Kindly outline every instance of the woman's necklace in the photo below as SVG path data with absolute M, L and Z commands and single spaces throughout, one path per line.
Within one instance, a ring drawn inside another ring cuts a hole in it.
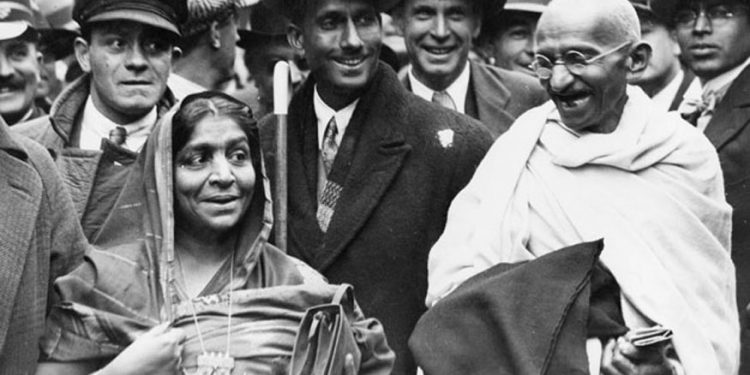
M 229 304 L 227 322 L 227 340 L 225 353 L 217 352 L 207 352 L 205 345 L 193 300 L 191 297 L 189 300 L 193 319 L 197 332 L 202 352 L 197 359 L 197 370 L 193 375 L 230 375 L 234 367 L 235 363 L 234 358 L 230 356 L 231 340 L 232 310 L 233 304 L 232 291 L 233 289 L 231 285 L 234 273 L 234 250 L 230 255 L 230 265 L 229 288 L 228 296 L 229 300 Z M 178 257 L 178 261 L 183 278 L 185 278 L 181 263 Z M 183 367 L 183 374 L 189 375 L 187 372 Z

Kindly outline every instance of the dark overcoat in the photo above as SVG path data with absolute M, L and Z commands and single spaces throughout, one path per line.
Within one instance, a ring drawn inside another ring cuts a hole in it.
M 337 168 L 348 169 L 342 191 L 327 232 L 322 233 L 316 220 L 318 167 L 317 122 L 313 106 L 314 78 L 310 78 L 292 100 L 289 111 L 288 152 L 289 211 L 288 234 L 288 252 L 310 264 L 333 283 L 351 283 L 366 315 L 375 317 L 383 323 L 389 344 L 397 356 L 393 374 L 414 374 L 415 366 L 407 346 L 408 337 L 425 308 L 428 252 L 443 230 L 449 205 L 454 197 L 468 182 L 491 143 L 491 136 L 482 125 L 468 117 L 433 105 L 406 91 L 390 68 L 381 63 L 367 90 L 361 97 L 345 134 L 331 173 L 337 173 Z M 266 117 L 261 123 L 261 136 L 265 155 L 272 175 L 275 157 L 272 118 Z M 346 162 L 338 158 L 349 141 L 354 145 L 352 157 Z
M 470 80 L 464 109 L 466 114 L 482 122 L 496 138 L 507 130 L 519 115 L 532 108 L 542 104 L 548 100 L 548 96 L 540 84 L 538 80 L 524 74 L 510 71 L 480 63 L 470 62 Z M 412 90 L 407 75 L 402 81 L 407 89 Z
M 717 149 L 723 172 L 727 202 L 733 207 L 732 222 L 732 259 L 735 263 L 737 279 L 737 300 L 743 319 L 742 330 L 743 334 L 742 347 L 741 373 L 750 373 L 750 311 L 743 311 L 750 302 L 750 125 L 750 76 L 750 67 L 746 67 L 733 82 L 725 95 L 715 109 L 714 113 L 704 133 Z
M 44 148 L 27 138 L 11 135 L 5 122 L 0 119 L 0 212 L 0 306 L 0 374 L 25 374 L 34 372 L 39 353 L 39 338 L 43 332 L 45 315 L 54 278 L 70 271 L 81 262 L 88 245 L 78 224 L 72 202 L 49 154 Z

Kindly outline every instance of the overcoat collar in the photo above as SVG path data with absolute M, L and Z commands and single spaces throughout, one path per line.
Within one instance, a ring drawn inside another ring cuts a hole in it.
M 750 123 L 750 67 L 746 67 L 732 84 L 723 98 L 716 108 L 715 113 L 705 130 L 705 134 L 717 150 L 721 150 L 724 146 Z
M 291 147 L 302 147 L 301 153 L 290 152 L 290 163 L 296 163 L 295 167 L 290 167 L 290 175 L 304 166 L 305 176 L 290 177 L 292 193 L 304 211 L 292 226 L 299 244 L 316 244 L 317 246 L 301 246 L 300 251 L 317 270 L 323 271 L 335 261 L 363 227 L 400 170 L 405 158 L 411 149 L 400 126 L 406 117 L 406 93 L 394 72 L 381 63 L 370 86 L 361 98 L 342 141 L 342 149 L 345 142 L 352 142 L 353 152 L 349 161 L 336 161 L 330 174 L 336 174 L 338 169 L 349 170 L 343 177 L 342 191 L 327 233 L 323 235 L 315 219 L 315 211 L 317 207 L 317 142 L 315 114 L 312 108 L 312 92 L 315 80 L 310 79 L 291 103 L 290 122 L 296 130 L 289 133 L 289 143 Z M 300 180 L 305 180 L 306 187 L 293 187 Z

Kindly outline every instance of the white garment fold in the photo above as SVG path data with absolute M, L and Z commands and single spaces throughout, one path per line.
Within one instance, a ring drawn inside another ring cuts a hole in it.
M 451 205 L 445 231 L 431 251 L 429 259 L 429 285 L 427 303 L 429 307 L 465 280 L 497 263 L 528 260 L 575 243 L 604 238 L 605 247 L 600 259 L 614 275 L 622 290 L 624 318 L 631 328 L 658 323 L 673 329 L 675 347 L 687 374 L 733 374 L 737 373 L 739 354 L 739 331 L 735 295 L 734 268 L 730 258 L 731 208 L 725 201 L 722 174 L 715 150 L 704 136 L 674 113 L 668 114 L 654 107 L 650 99 L 637 87 L 628 87 L 629 98 L 617 129 L 609 134 L 577 133 L 563 126 L 551 101 L 522 115 L 506 133 L 498 139 L 478 168 L 472 180 Z

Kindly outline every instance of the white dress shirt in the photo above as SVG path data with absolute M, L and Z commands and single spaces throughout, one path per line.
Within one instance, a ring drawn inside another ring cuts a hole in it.
M 152 130 L 157 120 L 157 113 L 156 106 L 147 114 L 140 119 L 132 123 L 126 124 L 118 124 L 114 122 L 101 113 L 93 102 L 90 95 L 85 103 L 81 126 L 80 143 L 78 148 L 92 150 L 100 150 L 102 138 L 109 139 L 109 132 L 118 126 L 125 128 L 127 132 L 126 142 L 121 146 L 135 152 L 139 152 Z

